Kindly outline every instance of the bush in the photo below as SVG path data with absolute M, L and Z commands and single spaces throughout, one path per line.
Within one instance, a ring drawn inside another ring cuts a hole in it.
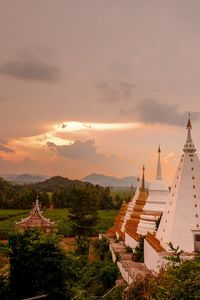
M 143 235 L 140 239 L 138 246 L 137 245 L 134 251 L 134 260 L 137 262 L 144 262 L 144 238 Z
M 102 239 L 98 239 L 93 242 L 92 245 L 94 248 L 94 252 L 97 257 L 101 260 L 102 260 L 102 261 L 108 257 L 110 258 L 109 245 L 107 240 L 104 236 Z
M 129 289 L 127 293 L 127 300 L 160 299 L 177 300 L 200 299 L 200 256 L 197 256 L 196 258 L 182 262 L 178 265 L 169 265 L 166 270 L 160 270 L 159 274 L 156 277 L 151 274 L 146 275 L 144 278 L 140 277 L 136 277 L 132 285 Z

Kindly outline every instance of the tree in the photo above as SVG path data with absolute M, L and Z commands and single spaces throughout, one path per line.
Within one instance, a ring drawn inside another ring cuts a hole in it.
M 97 211 L 99 203 L 98 198 L 95 187 L 90 185 L 86 186 L 76 186 L 71 190 L 71 194 L 69 212 L 69 218 L 72 223 L 72 230 L 77 239 L 77 245 L 80 250 L 86 254 L 88 250 L 88 245 L 87 238 L 93 234 L 95 225 L 97 224 L 98 218 L 98 211 Z
M 10 259 L 10 286 L 13 299 L 31 297 L 44 294 L 49 294 L 48 299 L 71 299 L 73 282 L 77 279 L 78 272 L 76 266 L 75 258 L 66 255 L 59 246 L 55 237 L 46 236 L 37 230 L 29 230 L 22 234 L 18 233 L 11 236 L 9 240 L 11 251 L 9 255 Z
M 104 237 L 101 239 L 96 239 L 93 243 L 92 245 L 94 249 L 95 256 L 96 256 L 102 261 L 109 257 L 110 259 L 110 254 L 111 256 L 109 249 L 109 245 L 108 240 Z
M 122 202 L 123 199 L 121 198 L 119 194 L 116 194 L 114 198 L 114 208 L 116 209 L 120 209 Z
M 6 300 L 10 298 L 9 296 L 9 292 L 8 281 L 6 277 L 2 275 L 0 275 L 0 299 L 2 300 Z
M 95 187 L 99 195 L 99 203 L 100 209 L 108 209 L 113 208 L 113 201 L 110 190 L 110 187 L 105 187 L 105 188 L 99 185 L 96 185 Z

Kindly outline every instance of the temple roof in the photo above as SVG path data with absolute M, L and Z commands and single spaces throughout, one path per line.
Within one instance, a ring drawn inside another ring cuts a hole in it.
M 30 215 L 26 218 L 20 220 L 22 221 L 16 222 L 17 225 L 21 225 L 26 223 L 30 223 L 33 219 L 39 219 L 43 222 L 41 223 L 45 223 L 52 226 L 55 222 L 50 221 L 50 219 L 46 218 L 43 216 L 42 215 L 42 211 L 40 209 L 39 201 L 38 196 L 39 195 L 37 195 L 35 203 L 33 208 L 31 212 L 30 211 Z

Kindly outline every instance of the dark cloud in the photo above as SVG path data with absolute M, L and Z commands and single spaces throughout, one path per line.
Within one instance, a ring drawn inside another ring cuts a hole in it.
M 100 91 L 102 95 L 101 97 L 101 101 L 104 102 L 111 103 L 126 99 L 130 99 L 132 94 L 132 89 L 133 91 L 134 86 L 132 83 L 125 81 L 100 81 L 96 86 Z
M 178 105 L 173 105 L 161 102 L 155 99 L 146 99 L 142 100 L 136 105 L 134 109 L 127 110 L 121 109 L 121 114 L 132 114 L 136 115 L 139 120 L 140 121 L 145 123 L 156 124 L 156 123 L 163 124 L 179 126 L 185 125 L 185 124 L 187 120 L 188 112 L 179 112 L 179 108 Z M 192 121 L 195 121 L 200 119 L 200 112 L 191 112 L 192 117 Z
M 0 151 L 8 153 L 13 153 L 16 152 L 12 149 L 6 146 L 5 145 L 4 143 L 0 143 Z
M 117 171 L 121 168 L 127 170 L 127 172 L 132 172 L 133 168 L 134 168 L 133 163 L 116 155 L 106 155 L 102 153 L 98 153 L 95 144 L 95 140 L 91 140 L 83 141 L 76 140 L 73 144 L 69 145 L 55 145 L 54 143 L 50 142 L 46 144 L 48 148 L 52 151 L 56 151 L 57 155 L 68 158 L 74 160 L 80 160 L 84 161 L 89 164 L 99 164 L 105 168 L 112 169 L 113 171 Z
M 51 82 L 57 81 L 61 76 L 61 72 L 59 68 L 59 67 L 52 65 L 47 64 L 41 61 L 31 60 L 17 60 L 13 61 L 9 61 L 0 67 L 0 73 L 3 74 L 19 79 L 38 81 L 42 81 Z
M 88 140 L 83 142 L 76 140 L 73 144 L 69 145 L 56 146 L 57 151 L 57 154 L 61 156 L 67 157 L 71 159 L 78 160 L 84 160 L 88 162 L 97 163 L 104 160 L 106 155 L 97 153 L 96 149 L 95 142 L 94 140 Z M 50 143 L 49 147 L 56 147 L 53 145 L 52 144 L 54 143 Z

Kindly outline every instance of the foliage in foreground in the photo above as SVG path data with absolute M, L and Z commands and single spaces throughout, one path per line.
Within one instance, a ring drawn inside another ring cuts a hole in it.
M 81 272 L 82 275 L 77 285 L 76 290 L 76 295 L 82 294 L 77 299 L 83 300 L 95 298 L 95 296 L 103 296 L 107 292 L 114 286 L 115 286 L 115 282 L 119 275 L 118 267 L 112 262 L 107 241 L 104 237 L 102 240 L 98 240 L 94 241 L 92 247 L 94 254 L 94 259 L 92 262 L 88 262 L 83 268 Z M 119 295 L 121 291 L 113 291 L 113 295 Z M 111 298 L 108 296 L 103 299 L 122 299 L 120 298 Z
M 156 277 L 151 274 L 144 277 L 146 278 L 137 277 L 134 282 L 132 286 L 129 290 L 127 294 L 127 300 L 143 300 L 154 299 L 158 300 L 162 299 L 173 300 L 175 299 L 180 300 L 196 299 L 200 299 L 200 254 L 197 257 L 191 260 L 183 261 L 178 265 L 170 264 L 166 270 L 161 270 Z
M 102 296 L 113 287 L 118 276 L 118 270 L 116 265 L 112 263 L 106 239 L 95 241 L 92 247 L 94 251 L 92 261 L 88 262 L 86 256 L 73 253 L 64 252 L 60 247 L 57 239 L 53 236 L 46 236 L 38 230 L 30 230 L 23 233 L 12 234 L 9 239 L 10 251 L 9 255 L 10 259 L 10 271 L 9 278 L 0 276 L 0 300 L 21 299 L 47 294 L 49 300 L 68 300 L 78 296 L 78 299 L 82 299 L 86 300 L 90 296 Z M 119 298 L 120 291 L 116 290 L 109 295 L 104 299 L 111 299 L 112 294 Z
M 10 288 L 13 299 L 32 297 L 38 295 L 47 294 L 49 295 L 48 299 L 71 299 L 72 295 L 72 288 L 73 282 L 77 279 L 78 273 L 76 262 L 74 258 L 64 253 L 58 244 L 58 242 L 54 237 L 50 236 L 46 237 L 40 232 L 35 230 L 33 231 L 27 231 L 23 234 L 15 234 L 11 236 L 9 241 L 11 249 L 10 255 Z

